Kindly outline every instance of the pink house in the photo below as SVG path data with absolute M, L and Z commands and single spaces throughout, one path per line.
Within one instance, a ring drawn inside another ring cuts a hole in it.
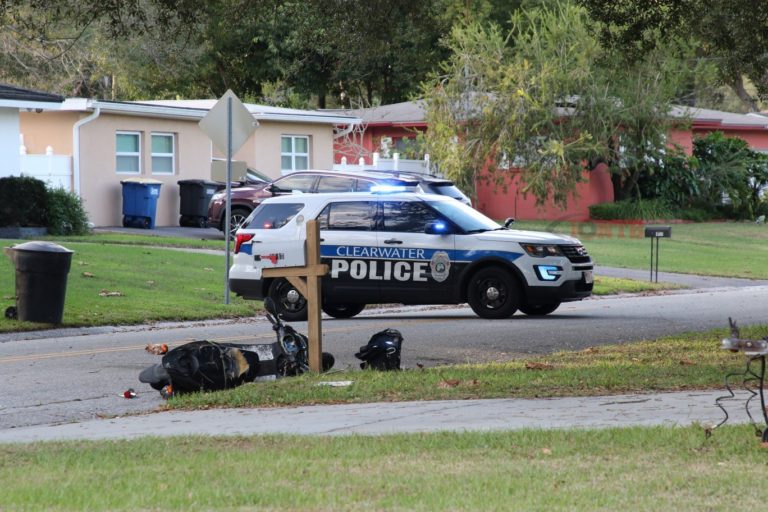
M 563 210 L 551 203 L 537 206 L 533 197 L 523 193 L 519 170 L 510 169 L 501 186 L 494 183 L 478 183 L 475 206 L 489 216 L 498 219 L 509 217 L 529 220 L 538 219 L 572 221 L 589 220 L 589 206 L 596 203 L 613 201 L 613 189 L 610 176 L 603 165 L 583 175 L 585 180 L 577 186 L 576 193 L 570 196 L 567 209 Z M 334 162 L 339 163 L 344 156 L 350 162 L 357 162 L 360 157 L 365 158 L 367 164 L 372 164 L 371 155 L 380 150 L 382 140 L 389 142 L 393 152 L 405 146 L 408 139 L 414 139 L 419 132 L 427 130 L 424 101 L 419 100 L 364 109 L 343 112 L 362 119 L 361 131 L 353 136 L 336 140 Z M 754 150 L 768 152 L 768 117 L 757 114 L 739 114 L 713 110 L 677 106 L 671 113 L 672 118 L 683 118 L 686 113 L 691 120 L 690 127 L 672 129 L 669 134 L 670 142 L 680 145 L 687 153 L 691 153 L 694 138 L 716 131 L 721 131 L 728 137 L 739 137 L 748 142 Z

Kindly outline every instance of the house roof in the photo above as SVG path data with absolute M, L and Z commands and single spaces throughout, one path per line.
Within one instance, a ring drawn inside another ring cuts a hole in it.
M 424 100 L 417 100 L 415 101 L 405 102 L 368 108 L 347 110 L 333 109 L 326 110 L 326 112 L 331 112 L 354 116 L 359 118 L 368 125 L 407 125 L 411 126 L 418 125 L 426 125 L 426 104 Z
M 22 88 L 6 84 L 0 84 L 0 107 L 31 108 L 57 108 L 65 99 L 61 96 L 42 92 L 30 89 Z
M 768 117 L 756 113 L 744 114 L 692 107 L 675 106 L 670 113 L 671 117 L 675 118 L 690 117 L 694 127 L 709 128 L 721 128 L 734 130 L 743 129 L 768 129 Z
M 131 102 L 108 101 L 77 98 L 65 99 L 60 110 L 71 111 L 94 111 L 98 109 L 103 113 L 176 119 L 201 120 L 218 101 L 214 99 L 206 100 L 154 100 Z M 246 108 L 251 112 L 256 120 L 294 122 L 339 125 L 360 124 L 360 119 L 354 117 L 317 111 L 290 109 L 251 104 L 245 104 Z
M 681 119 L 687 117 L 692 120 L 694 127 L 704 128 L 743 129 L 768 129 L 768 117 L 760 114 L 741 114 L 701 108 L 681 106 L 674 106 L 669 117 Z M 332 110 L 328 112 L 337 112 L 358 117 L 365 123 L 369 125 L 389 125 L 393 126 L 402 125 L 417 126 L 426 124 L 426 107 L 424 99 L 414 101 L 354 110 Z M 563 114 L 568 112 L 563 108 Z

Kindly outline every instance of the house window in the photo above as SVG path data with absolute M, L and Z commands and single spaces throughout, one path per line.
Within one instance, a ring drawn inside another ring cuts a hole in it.
M 152 174 L 174 174 L 175 170 L 175 160 L 174 135 L 169 133 L 153 133 L 151 136 L 151 152 Z
M 283 136 L 281 142 L 281 172 L 285 174 L 296 171 L 309 169 L 309 137 L 305 136 Z
M 141 173 L 140 156 L 140 132 L 116 132 L 116 173 L 137 174 Z

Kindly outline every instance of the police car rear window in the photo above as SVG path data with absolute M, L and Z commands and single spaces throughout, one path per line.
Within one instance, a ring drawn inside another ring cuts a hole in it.
M 263 203 L 256 209 L 252 218 L 247 227 L 249 229 L 279 229 L 289 222 L 305 205 L 301 203 L 275 203 L 273 204 Z

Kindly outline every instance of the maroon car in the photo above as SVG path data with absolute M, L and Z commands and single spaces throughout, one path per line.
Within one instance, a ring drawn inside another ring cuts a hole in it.
M 395 185 L 411 187 L 419 187 L 419 181 L 415 179 L 391 176 L 383 173 L 365 172 L 348 173 L 336 171 L 313 170 L 294 172 L 269 183 L 247 184 L 231 189 L 231 233 L 235 232 L 250 214 L 265 198 L 292 193 L 296 191 L 304 193 L 368 192 L 373 185 Z M 226 191 L 222 190 L 212 196 L 208 211 L 208 226 L 217 228 L 223 232 L 225 228 Z

